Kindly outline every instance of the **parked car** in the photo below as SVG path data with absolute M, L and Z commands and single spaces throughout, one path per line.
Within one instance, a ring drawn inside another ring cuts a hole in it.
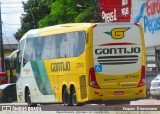
M 148 99 L 150 96 L 150 92 L 151 82 L 157 75 L 157 74 L 149 72 L 149 74 L 147 71 L 146 76 L 146 95 Z
M 6 72 L 0 72 L 0 85 L 3 84 L 7 84 L 8 82 L 8 78 Z
M 160 74 L 159 74 L 151 81 L 150 94 L 153 98 L 158 98 L 158 95 L 160 98 Z
M 10 103 L 17 100 L 16 85 L 15 83 L 8 83 L 10 84 L 6 84 L 0 85 L 0 102 L 6 103 Z

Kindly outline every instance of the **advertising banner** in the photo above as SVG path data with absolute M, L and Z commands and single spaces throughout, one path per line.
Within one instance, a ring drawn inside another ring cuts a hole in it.
M 102 18 L 104 21 L 105 22 L 130 22 L 131 14 L 131 0 L 99 0 L 100 7 L 100 11 Z

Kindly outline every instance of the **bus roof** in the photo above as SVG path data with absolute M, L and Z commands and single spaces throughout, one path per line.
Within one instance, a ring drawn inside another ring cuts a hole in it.
M 49 35 L 53 33 L 53 31 L 58 31 L 65 32 L 70 29 L 72 28 L 72 29 L 76 30 L 76 28 L 79 29 L 77 28 L 82 28 L 82 29 L 90 27 L 95 25 L 96 24 L 100 25 L 113 24 L 114 23 L 111 23 L 70 23 L 66 24 L 61 24 L 47 27 L 36 29 L 29 30 L 28 32 L 24 34 L 24 35 L 21 39 L 20 41 L 28 37 L 29 36 L 37 37 L 43 35 L 41 36 Z M 124 23 L 115 23 L 114 24 L 121 24 L 121 25 Z M 132 23 L 127 23 L 130 24 Z M 125 24 L 127 24 L 126 22 Z
M 53 31 L 58 30 L 62 30 L 63 28 L 63 31 L 66 29 L 73 27 L 71 28 L 75 27 L 76 29 L 78 27 L 79 28 L 83 26 L 84 27 L 88 27 L 93 25 L 93 23 L 69 23 L 67 24 L 61 24 L 47 27 L 35 29 L 30 30 L 24 34 L 24 35 L 21 39 L 20 41 L 26 38 L 28 37 L 26 36 L 39 36 L 40 32 L 41 33 L 49 32 L 55 30 Z

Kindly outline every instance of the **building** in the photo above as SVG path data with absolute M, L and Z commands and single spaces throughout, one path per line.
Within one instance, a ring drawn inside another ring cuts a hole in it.
M 9 56 L 13 51 L 17 49 L 18 42 L 13 38 L 9 38 L 11 39 L 4 37 L 3 38 L 3 47 L 4 51 L 3 49 L 4 53 L 4 57 Z M 0 55 L 0 73 L 2 70 L 1 57 L 1 52 Z
M 101 16 L 101 19 L 105 22 L 132 22 L 141 23 L 142 26 L 144 31 L 145 43 L 146 48 L 147 66 L 148 68 L 155 69 L 158 71 L 160 71 L 160 0 L 99 0 L 99 4 Z

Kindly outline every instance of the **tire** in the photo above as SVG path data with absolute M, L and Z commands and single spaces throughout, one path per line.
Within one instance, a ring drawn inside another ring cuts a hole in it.
M 63 98 L 62 96 L 63 102 L 63 104 L 66 106 L 71 106 L 71 96 L 68 92 L 67 88 L 65 87 L 63 90 L 62 94 Z
M 82 103 L 78 103 L 77 100 L 76 92 L 74 86 L 71 91 L 71 102 L 73 106 L 83 106 L 85 104 Z
M 28 105 L 30 107 L 37 107 L 37 104 L 36 103 L 32 104 L 34 103 L 31 103 L 30 91 L 28 89 L 26 92 L 25 101 Z
M 31 106 L 31 102 L 30 91 L 28 89 L 26 92 L 25 100 L 27 100 L 25 102 L 29 105 L 27 106 Z
M 74 86 L 71 92 L 71 96 L 72 104 L 73 106 L 77 106 L 78 105 L 76 95 L 75 89 Z
M 12 103 L 13 99 L 12 96 L 7 96 L 5 102 L 8 103 Z

